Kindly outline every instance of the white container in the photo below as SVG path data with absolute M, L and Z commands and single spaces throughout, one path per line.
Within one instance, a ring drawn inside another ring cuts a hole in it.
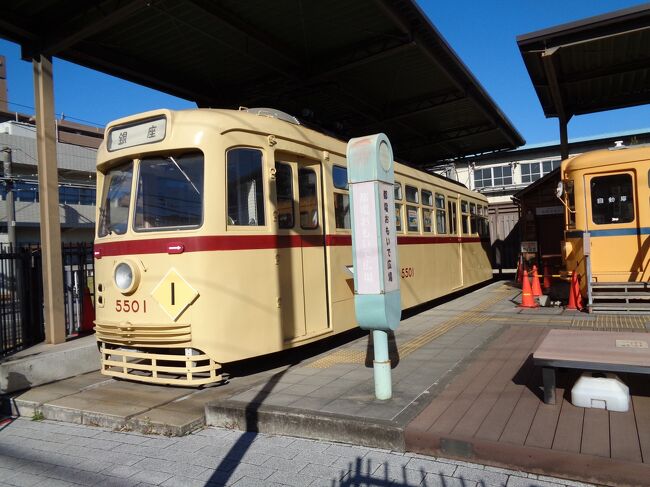
M 619 379 L 617 375 L 610 373 L 584 372 L 575 384 L 571 392 L 571 401 L 573 405 L 579 407 L 605 409 L 618 412 L 627 412 L 629 408 L 630 397 L 629 392 L 629 388 Z

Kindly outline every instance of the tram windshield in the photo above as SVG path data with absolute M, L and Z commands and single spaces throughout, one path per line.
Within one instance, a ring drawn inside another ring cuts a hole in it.
M 202 223 L 203 215 L 202 206 L 203 182 L 204 178 L 203 173 L 204 160 L 202 153 L 191 153 L 177 156 L 157 157 L 141 160 L 137 185 L 137 195 L 135 211 L 134 230 L 139 231 L 183 227 L 197 227 Z
M 124 234 L 127 230 L 130 201 L 131 188 L 133 171 L 133 162 L 130 162 L 113 168 L 105 175 L 104 184 L 103 198 L 100 210 L 98 236 L 102 237 L 113 234 Z

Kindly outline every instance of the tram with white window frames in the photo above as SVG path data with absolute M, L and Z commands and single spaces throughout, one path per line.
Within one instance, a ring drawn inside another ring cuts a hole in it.
M 107 126 L 105 141 L 98 151 L 98 203 L 95 248 L 96 296 L 96 335 L 101 352 L 102 374 L 146 382 L 182 385 L 198 385 L 219 381 L 222 364 L 279 351 L 319 340 L 355 327 L 349 199 L 345 154 L 346 143 L 300 125 L 292 116 L 272 111 L 195 109 L 184 111 L 157 110 L 118 120 Z M 402 281 L 402 307 L 408 308 L 492 278 L 488 254 L 487 199 L 458 183 L 396 163 L 395 205 L 401 268 L 396 270 Z

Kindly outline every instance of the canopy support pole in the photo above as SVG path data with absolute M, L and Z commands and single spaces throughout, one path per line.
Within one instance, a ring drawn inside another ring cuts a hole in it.
M 54 103 L 52 61 L 50 57 L 39 54 L 33 58 L 33 68 L 37 137 L 40 222 L 40 232 L 42 255 L 42 267 L 45 331 L 46 343 L 55 344 L 65 342 L 66 334 L 64 314 L 62 257 L 61 252 L 61 235 L 59 209 L 56 133 Z

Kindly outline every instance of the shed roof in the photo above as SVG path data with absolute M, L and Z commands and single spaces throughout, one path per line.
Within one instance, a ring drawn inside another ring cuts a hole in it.
M 525 64 L 546 116 L 568 119 L 572 116 L 650 103 L 650 3 L 594 17 L 519 36 L 517 42 Z
M 0 25 L 0 35 L 21 44 L 24 59 L 40 53 L 51 55 L 197 102 L 199 106 L 225 108 L 269 106 L 293 114 L 305 122 L 345 138 L 383 131 L 389 136 L 398 160 L 421 167 L 443 160 L 471 154 L 514 148 L 525 143 L 520 135 L 413 0 L 331 0 L 327 2 L 208 0 L 44 0 L 37 2 L 18 0 L 4 4 Z

